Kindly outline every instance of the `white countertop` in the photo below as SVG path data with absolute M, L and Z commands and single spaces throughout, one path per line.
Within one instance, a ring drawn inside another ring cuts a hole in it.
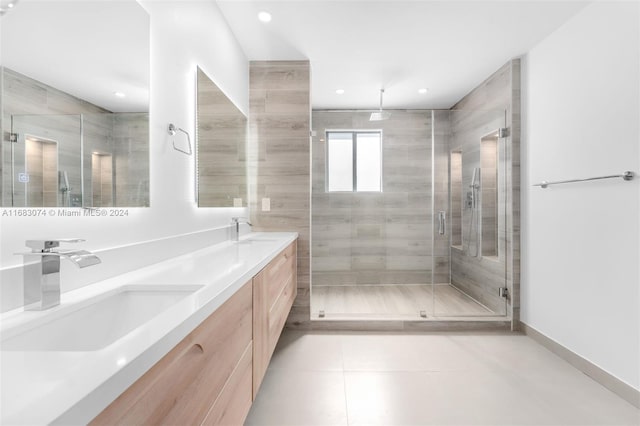
M 0 324 L 3 335 L 50 317 L 74 304 L 80 304 L 88 299 L 126 285 L 203 285 L 200 289 L 182 299 L 149 321 L 103 349 L 92 351 L 1 351 L 0 424 L 7 425 L 30 424 L 86 424 L 149 369 L 274 258 L 281 251 L 297 238 L 297 233 L 253 233 L 243 237 L 240 243 L 224 242 L 63 294 L 60 306 L 44 311 L 13 311 L 2 314 Z M 245 243 L 255 239 L 263 240 L 260 244 Z

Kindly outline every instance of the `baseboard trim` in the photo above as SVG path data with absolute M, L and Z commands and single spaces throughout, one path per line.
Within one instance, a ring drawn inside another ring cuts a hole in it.
M 573 366 L 634 406 L 640 409 L 640 391 L 636 389 L 612 375 L 596 365 L 526 324 L 522 322 L 519 322 L 522 332 L 569 363 Z

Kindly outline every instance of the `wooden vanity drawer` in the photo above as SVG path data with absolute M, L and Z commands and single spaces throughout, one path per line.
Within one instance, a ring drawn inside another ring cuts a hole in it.
M 253 399 L 252 388 L 252 354 L 253 348 L 250 343 L 247 347 L 230 378 L 209 412 L 203 424 L 206 425 L 242 425 L 244 422 L 252 404 Z
M 268 317 L 269 325 L 269 337 L 268 346 L 270 355 L 274 351 L 280 335 L 283 329 L 297 293 L 297 284 L 294 275 L 290 275 L 279 296 L 271 306 Z
M 296 296 L 297 290 L 297 245 L 295 241 L 274 258 L 253 280 L 254 291 L 253 298 L 254 311 L 253 316 L 254 338 L 253 373 L 253 390 L 254 398 L 257 393 L 276 345 Z
M 221 422 L 228 421 L 232 424 L 241 424 L 249 410 L 251 399 L 251 385 L 246 376 L 247 365 L 252 365 L 252 282 L 248 282 L 243 287 L 121 395 L 90 423 L 94 425 L 138 425 L 142 424 L 199 425 L 207 419 L 206 424 L 226 424 Z M 231 407 L 222 407 L 224 399 L 233 403 Z M 236 398 L 235 391 L 239 392 Z
M 265 275 L 265 279 L 268 283 L 268 304 L 271 309 L 282 292 L 284 287 L 295 273 L 296 255 L 295 251 L 296 245 L 295 243 L 289 246 L 274 259 L 263 271 Z

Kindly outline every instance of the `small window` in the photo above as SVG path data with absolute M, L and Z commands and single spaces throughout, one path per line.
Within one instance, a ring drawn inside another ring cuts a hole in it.
M 381 192 L 381 182 L 382 178 L 381 167 L 381 154 L 382 142 L 381 131 L 327 131 L 327 192 Z

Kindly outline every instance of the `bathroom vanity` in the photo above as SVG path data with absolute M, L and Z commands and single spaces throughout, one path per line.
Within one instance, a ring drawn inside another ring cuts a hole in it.
M 64 294 L 60 306 L 43 312 L 16 312 L 3 315 L 2 332 L 2 424 L 242 424 L 256 395 L 296 295 L 296 233 L 253 233 L 237 242 L 228 241 Z M 47 327 L 46 336 L 55 336 L 57 324 L 72 319 L 76 327 L 100 327 L 92 313 L 103 319 L 113 310 L 110 329 L 125 330 L 110 337 L 90 338 L 91 330 L 77 329 L 72 334 L 80 337 L 32 343 L 43 339 L 38 328 Z M 164 307 L 157 313 L 149 305 Z M 130 322 L 128 328 L 118 322 Z M 139 316 L 128 314 L 130 308 Z

